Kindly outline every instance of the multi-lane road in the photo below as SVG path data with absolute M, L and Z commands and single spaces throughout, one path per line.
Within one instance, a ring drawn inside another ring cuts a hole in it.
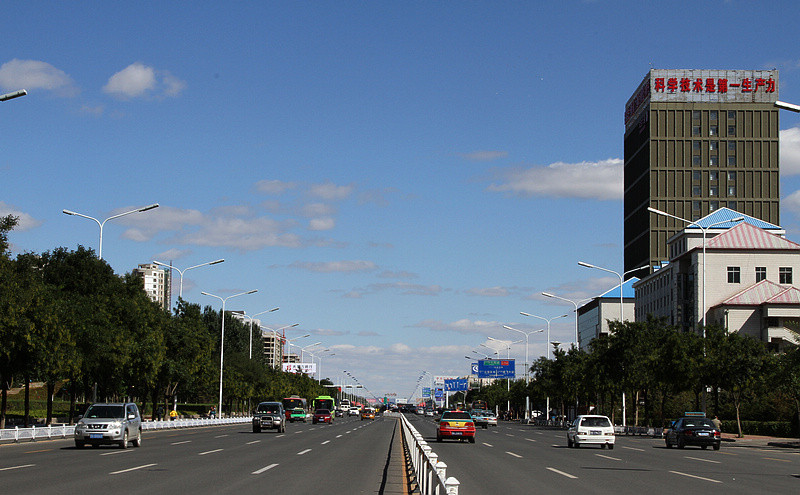
M 729 494 L 800 493 L 800 450 L 739 447 L 724 442 L 720 451 L 688 447 L 684 449 L 666 449 L 662 439 L 618 436 L 615 450 L 609 450 L 588 446 L 577 449 L 567 448 L 564 431 L 542 429 L 515 423 L 502 423 L 487 430 L 478 429 L 475 444 L 455 441 L 436 442 L 434 419 L 407 415 L 412 424 L 447 465 L 447 476 L 453 476 L 460 481 L 459 495 L 494 493 L 510 494 L 523 493 L 550 494 L 627 494 L 724 493 Z
M 94 493 L 112 487 L 115 493 L 199 493 L 222 492 L 242 494 L 266 492 L 298 495 L 324 493 L 381 493 L 393 441 L 399 442 L 395 418 L 379 416 L 375 421 L 361 421 L 357 418 L 337 418 L 332 425 L 289 424 L 284 435 L 270 430 L 255 435 L 247 424 L 145 432 L 143 447 L 124 450 L 114 447 L 76 449 L 71 439 L 0 445 L 0 486 L 3 493 L 48 494 Z M 487 430 L 478 429 L 476 444 L 447 441 L 437 444 L 433 419 L 407 414 L 412 425 L 428 440 L 435 453 L 448 465 L 447 474 L 460 480 L 460 495 L 491 493 L 552 493 L 653 494 L 666 493 L 800 493 L 800 450 L 744 447 L 724 442 L 720 451 L 692 448 L 668 450 L 659 439 L 620 436 L 614 451 L 595 448 L 567 449 L 564 432 L 504 422 Z
M 113 487 L 113 493 L 172 494 L 195 493 L 279 493 L 295 495 L 325 493 L 380 493 L 392 441 L 400 442 L 400 434 L 395 435 L 396 418 L 380 418 L 362 421 L 357 418 L 336 418 L 332 425 L 297 423 L 287 424 L 286 434 L 268 430 L 257 434 L 246 424 L 177 430 L 145 431 L 142 447 L 123 450 L 112 446 L 107 447 L 76 449 L 72 440 L 56 440 L 0 446 L 0 491 L 10 494 L 85 494 L 107 492 Z

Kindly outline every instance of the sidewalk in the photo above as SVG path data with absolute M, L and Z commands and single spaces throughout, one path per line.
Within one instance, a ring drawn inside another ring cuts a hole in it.
M 722 440 L 725 444 L 729 444 L 741 447 L 754 447 L 761 448 L 768 447 L 789 448 L 800 449 L 800 439 L 794 438 L 786 438 L 752 435 L 746 435 L 742 438 L 738 438 L 736 434 L 730 433 L 722 433 Z

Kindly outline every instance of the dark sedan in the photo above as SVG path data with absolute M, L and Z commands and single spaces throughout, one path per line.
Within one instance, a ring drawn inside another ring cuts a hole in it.
M 325 423 L 332 424 L 332 419 L 331 411 L 327 409 L 317 409 L 314 413 L 312 421 L 312 424 L 321 423 Z
M 719 450 L 721 441 L 721 433 L 709 419 L 700 417 L 685 417 L 676 421 L 665 436 L 666 448 L 672 448 L 675 444 L 679 449 L 683 449 L 686 445 L 699 446 L 704 449 L 711 445 L 714 450 Z

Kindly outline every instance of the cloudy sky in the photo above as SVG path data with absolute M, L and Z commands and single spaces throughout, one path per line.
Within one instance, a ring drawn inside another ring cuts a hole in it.
M 422 369 L 434 375 L 465 375 L 475 351 L 525 360 L 524 343 L 500 344 L 487 338 L 516 341 L 521 335 L 503 329 L 504 323 L 530 332 L 542 328 L 542 320 L 520 316 L 520 310 L 547 318 L 570 313 L 552 323 L 551 339 L 567 343 L 574 339 L 573 305 L 541 297 L 542 290 L 580 301 L 613 287 L 617 277 L 577 266 L 579 260 L 620 271 L 622 264 L 621 178 L 624 104 L 650 68 L 780 69 L 780 99 L 800 104 L 800 52 L 795 24 L 776 20 L 800 15 L 795 1 L 626 2 L 601 0 L 556 2 L 261 2 L 234 5 L 217 2 L 29 2 L 4 11 L 0 90 L 26 89 L 30 95 L 0 104 L 0 213 L 20 216 L 20 224 L 10 237 L 14 252 L 41 252 L 61 246 L 98 248 L 98 226 L 91 220 L 61 214 L 65 208 L 101 219 L 157 201 L 161 208 L 109 221 L 104 227 L 103 256 L 119 274 L 156 259 L 182 268 L 225 257 L 225 263 L 186 272 L 184 298 L 219 309 L 219 301 L 200 294 L 202 290 L 224 296 L 257 288 L 259 293 L 230 300 L 227 307 L 252 314 L 280 306 L 261 321 L 271 328 L 300 323 L 286 334 L 302 345 L 322 341 L 322 373 L 339 382 L 347 369 L 375 394 L 411 395 Z M 782 223 L 790 238 L 800 238 L 800 115 L 781 113 Z M 530 337 L 531 360 L 545 353 L 545 337 L 540 332 Z

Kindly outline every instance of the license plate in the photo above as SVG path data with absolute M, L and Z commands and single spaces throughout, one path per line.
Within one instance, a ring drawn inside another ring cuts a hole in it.
M 453 432 L 452 435 L 457 436 L 463 435 L 462 434 L 462 432 Z
M 89 435 L 90 439 L 102 439 L 104 435 L 100 434 L 93 433 Z
M 597 430 L 591 430 L 590 433 L 592 435 L 601 435 L 602 433 L 601 431 Z
M 699 431 L 698 436 L 706 437 L 709 436 L 709 433 L 705 432 L 700 432 Z

